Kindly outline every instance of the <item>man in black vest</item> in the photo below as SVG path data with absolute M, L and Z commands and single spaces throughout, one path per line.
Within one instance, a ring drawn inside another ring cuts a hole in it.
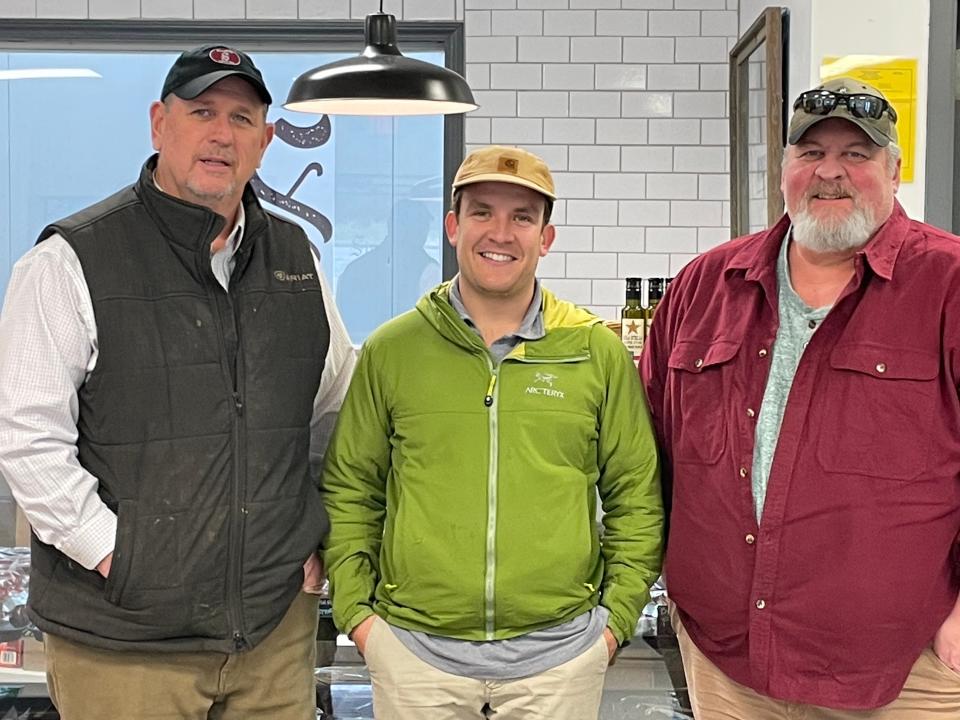
M 322 573 L 315 553 L 329 525 L 317 490 L 317 467 L 354 363 L 351 345 L 309 241 L 300 227 L 263 211 L 248 183 L 274 133 L 265 116 L 271 97 L 250 57 L 226 46 L 207 46 L 181 54 L 149 114 L 155 155 L 146 161 L 136 184 L 49 227 L 14 269 L 0 324 L 0 469 L 33 527 L 29 616 L 45 632 L 50 691 L 63 718 L 254 718 L 302 720 L 315 717 L 313 667 L 317 613 L 316 589 Z

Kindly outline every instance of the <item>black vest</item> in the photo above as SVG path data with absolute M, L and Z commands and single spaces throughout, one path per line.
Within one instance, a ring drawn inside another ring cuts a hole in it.
M 144 167 L 138 183 L 81 212 L 44 229 L 41 240 L 58 231 L 77 253 L 91 296 L 97 327 L 99 353 L 95 369 L 79 391 L 79 463 L 99 480 L 99 496 L 119 516 L 112 570 L 107 581 L 33 536 L 29 611 L 40 629 L 91 645 L 118 649 L 239 651 L 257 645 L 279 622 L 302 583 L 302 563 L 319 545 L 328 523 L 309 464 L 309 425 L 329 343 L 329 327 L 311 250 L 302 228 L 264 212 L 248 185 L 243 200 L 247 220 L 228 294 L 210 270 L 210 245 L 225 221 L 212 211 L 162 194 L 152 182 L 153 158 Z

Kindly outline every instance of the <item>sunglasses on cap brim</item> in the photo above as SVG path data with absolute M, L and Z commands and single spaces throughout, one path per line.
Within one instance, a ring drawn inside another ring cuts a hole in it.
M 794 103 L 793 110 L 802 109 L 809 114 L 818 115 L 827 115 L 834 111 L 839 104 L 845 105 L 850 115 L 859 118 L 880 120 L 886 112 L 894 123 L 898 120 L 895 109 L 883 98 L 864 93 L 856 94 L 836 93 L 826 90 L 810 90 L 801 94 Z

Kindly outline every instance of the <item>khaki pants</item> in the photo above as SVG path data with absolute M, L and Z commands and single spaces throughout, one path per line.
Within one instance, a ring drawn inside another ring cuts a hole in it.
M 489 705 L 489 716 L 498 720 L 597 720 L 608 659 L 606 642 L 602 636 L 589 650 L 568 662 L 532 677 L 508 681 L 485 681 L 449 674 L 421 661 L 398 640 L 384 620 L 376 618 L 367 640 L 365 658 L 371 679 L 375 717 L 379 720 L 474 720 L 485 717 L 481 708 Z
M 47 680 L 51 696 L 63 720 L 88 720 L 92 718 L 120 718 L 127 720 L 226 720 L 263 717 L 273 720 L 315 720 L 314 658 L 318 600 L 316 596 L 300 592 L 296 597 L 278 627 L 254 649 L 245 653 L 192 652 L 154 653 L 103 650 L 46 634 Z
M 938 659 L 931 648 L 927 648 L 915 663 L 900 695 L 890 704 L 874 710 L 847 711 L 789 702 L 769 698 L 731 680 L 700 651 L 683 628 L 675 608 L 671 605 L 671 618 L 678 638 L 692 706 L 696 720 L 942 720 L 960 718 L 960 677 Z

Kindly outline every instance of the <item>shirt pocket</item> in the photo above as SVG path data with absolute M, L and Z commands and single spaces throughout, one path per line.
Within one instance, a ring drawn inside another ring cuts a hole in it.
M 927 429 L 933 424 L 940 356 L 926 351 L 874 343 L 837 345 L 831 353 L 822 396 L 834 416 L 825 413 L 819 428 L 818 457 L 824 469 L 831 472 L 901 480 L 915 479 L 929 466 L 930 435 Z
M 719 461 L 725 449 L 727 432 L 724 411 L 728 404 L 731 382 L 732 362 L 740 347 L 740 341 L 726 340 L 705 341 L 681 340 L 676 343 L 668 359 L 674 417 L 672 447 L 674 462 L 689 462 L 713 464 Z

